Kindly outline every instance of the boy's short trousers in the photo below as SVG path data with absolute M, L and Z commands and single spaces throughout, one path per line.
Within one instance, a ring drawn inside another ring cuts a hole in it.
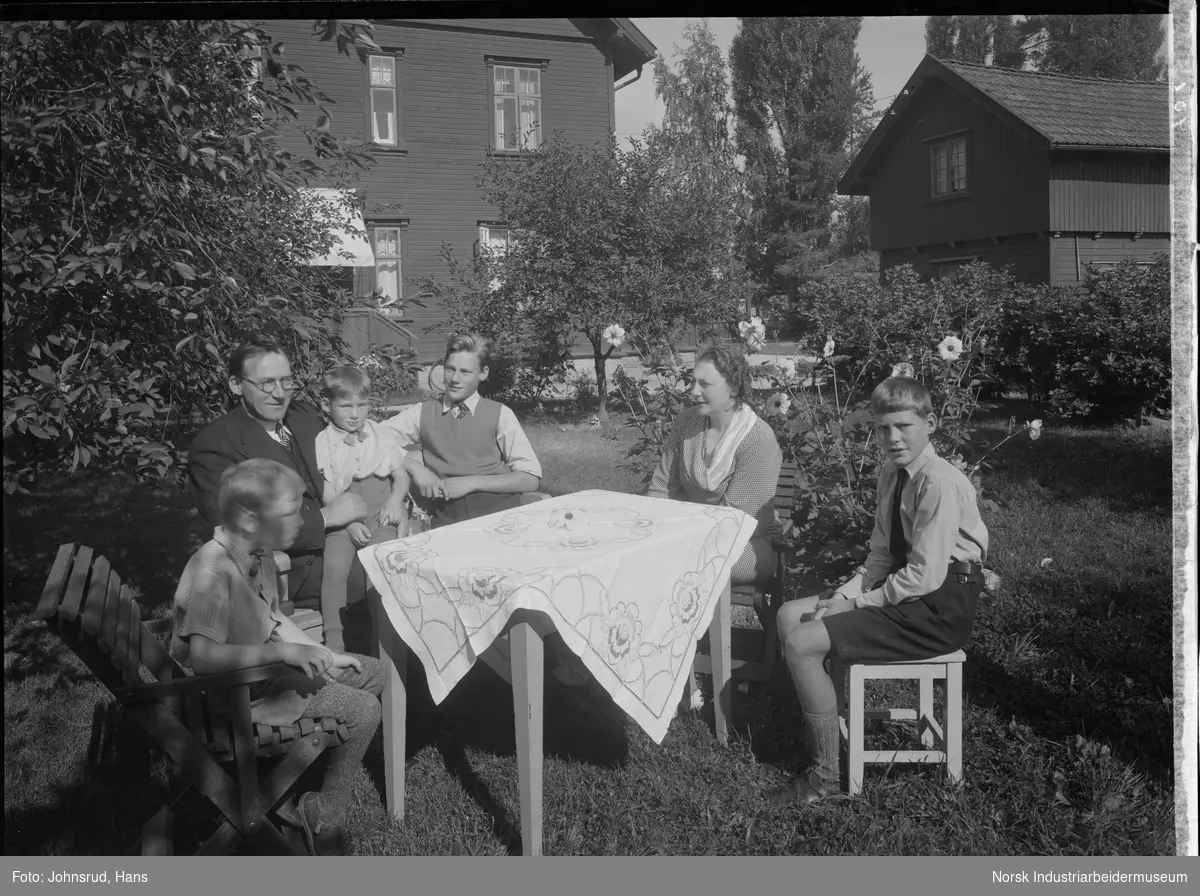
M 898 604 L 881 607 L 868 607 L 823 618 L 832 648 L 845 663 L 899 662 L 929 658 L 960 650 L 969 641 L 984 580 L 982 571 L 967 576 L 949 572 L 942 586 L 933 593 Z
M 438 528 L 458 522 L 477 518 L 489 514 L 514 509 L 522 505 L 522 494 L 472 493 L 455 500 L 434 502 L 430 508 L 431 528 Z

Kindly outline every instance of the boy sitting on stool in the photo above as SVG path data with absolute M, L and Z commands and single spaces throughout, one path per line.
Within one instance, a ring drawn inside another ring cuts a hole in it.
M 975 490 L 965 475 L 937 455 L 929 439 L 937 425 L 928 388 L 912 378 L 890 377 L 873 390 L 871 401 L 876 437 L 887 458 L 879 476 L 876 518 L 867 561 L 854 577 L 835 588 L 831 597 L 809 597 L 783 605 L 778 615 L 778 633 L 804 715 L 806 739 L 814 765 L 791 783 L 767 792 L 771 804 L 809 803 L 840 790 L 840 729 L 835 687 L 826 665 L 835 653 L 845 665 L 926 659 L 961 649 L 969 640 L 984 579 L 982 565 L 986 557 L 988 534 L 978 512 Z

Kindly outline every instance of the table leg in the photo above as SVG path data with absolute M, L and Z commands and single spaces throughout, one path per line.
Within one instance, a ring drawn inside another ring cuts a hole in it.
M 523 854 L 527 856 L 542 856 L 543 717 L 543 642 L 540 634 L 527 622 L 519 622 L 511 629 L 512 667 L 516 744 L 519 776 L 521 827 Z
M 386 801 L 389 815 L 401 821 L 404 816 L 407 690 L 408 648 L 396 633 L 385 613 L 380 612 L 380 620 L 376 628 L 379 645 L 379 657 L 385 666 L 387 678 L 382 703 L 383 712 L 382 719 L 384 747 Z
M 731 600 L 730 583 L 727 581 L 721 593 L 710 627 L 710 650 L 713 686 L 715 734 L 719 743 L 724 744 L 728 742 L 728 727 L 732 714 L 731 655 Z

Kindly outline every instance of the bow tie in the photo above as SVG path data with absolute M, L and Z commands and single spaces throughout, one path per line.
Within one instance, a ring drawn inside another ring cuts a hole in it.
M 353 446 L 358 442 L 361 442 L 367 440 L 367 435 L 364 430 L 360 430 L 353 433 L 348 433 L 343 440 L 346 445 Z
M 252 551 L 249 554 L 251 561 L 249 571 L 251 577 L 257 576 L 261 569 L 262 561 L 266 551 L 263 547 Z

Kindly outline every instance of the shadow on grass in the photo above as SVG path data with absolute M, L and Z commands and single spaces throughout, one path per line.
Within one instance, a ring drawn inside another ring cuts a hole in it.
M 982 612 L 968 650 L 966 690 L 976 702 L 994 705 L 999 716 L 1021 718 L 1048 740 L 1065 744 L 1080 735 L 1106 743 L 1114 754 L 1161 784 L 1169 781 L 1173 766 L 1173 735 L 1169 697 L 1173 691 L 1171 582 L 1162 576 L 1128 577 L 1117 583 L 1103 571 L 1050 583 L 1051 598 L 1035 603 L 1020 585 L 993 601 Z
M 6 615 L 17 610 L 28 612 L 35 606 L 59 545 L 71 541 L 87 545 L 108 559 L 124 580 L 139 592 L 138 601 L 147 613 L 171 603 L 178 580 L 192 552 L 211 535 L 194 509 L 191 495 L 181 487 L 167 481 L 137 483 L 126 477 L 98 471 L 72 477 L 59 477 L 30 495 L 9 495 L 4 502 L 4 604 Z
M 1046 429 L 1037 443 L 1023 437 L 1015 438 L 989 459 L 1007 488 L 1036 487 L 1048 501 L 1060 503 L 1081 501 L 1090 498 L 1102 499 L 1112 513 L 1145 512 L 1170 514 L 1172 491 L 1171 451 L 1170 436 L 1159 427 L 1147 427 L 1139 430 L 1092 427 L 1070 427 L 1062 430 Z M 1006 430 L 1002 423 L 981 424 L 976 435 L 976 446 L 981 449 L 1005 438 Z
M 513 817 L 472 764 L 470 750 L 506 757 L 516 757 L 515 722 L 512 687 L 482 663 L 478 663 L 440 705 L 434 706 L 422 674 L 414 675 L 410 666 L 410 708 L 415 700 L 422 721 L 417 725 L 426 739 L 431 739 L 445 768 L 467 795 L 491 820 L 492 833 L 510 855 L 522 855 L 520 820 Z M 621 768 L 628 760 L 629 749 L 622 712 L 594 681 L 579 690 L 564 687 L 548 674 L 544 683 L 543 755 L 609 769 Z
M 15 732 L 6 730 L 6 762 L 26 763 L 36 756 L 39 764 L 52 765 L 55 754 L 70 751 L 75 766 L 58 769 L 51 803 L 23 804 L 14 811 L 7 797 L 4 818 L 4 850 L 6 855 L 125 855 L 137 842 L 141 825 L 167 799 L 170 792 L 163 762 L 157 760 L 148 744 L 120 722 L 119 713 L 110 701 L 103 699 L 95 701 L 86 747 L 55 740 L 43 712 Z M 32 784 L 50 773 L 45 768 L 7 769 L 7 777 L 26 777 Z

